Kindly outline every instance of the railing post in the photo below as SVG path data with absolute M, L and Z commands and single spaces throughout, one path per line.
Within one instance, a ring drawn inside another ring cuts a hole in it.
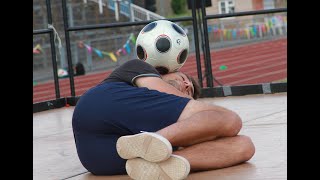
M 129 9 L 130 7 L 129 11 L 130 9 L 131 22 L 134 22 L 135 21 L 134 10 L 132 6 L 131 0 L 130 1 Z
M 62 5 L 64 25 L 65 37 L 66 45 L 67 55 L 68 69 L 70 84 L 71 96 L 75 96 L 74 78 L 73 67 L 71 53 L 70 42 L 69 31 L 68 27 L 69 29 L 67 10 L 67 4 L 66 0 L 62 0 Z
M 208 32 L 207 21 L 205 17 L 206 17 L 205 0 L 202 0 L 201 6 L 201 10 L 203 25 L 204 36 L 205 46 L 204 50 L 205 49 L 204 53 L 206 58 L 205 59 L 206 70 L 207 80 L 207 86 L 209 87 L 213 87 L 213 77 L 212 73 L 211 60 L 210 47 L 208 39 Z
M 147 20 L 150 20 L 150 15 L 148 11 L 146 15 L 147 16 Z
M 60 92 L 58 76 L 57 69 L 56 53 L 55 49 L 54 36 L 54 32 L 51 28 L 51 30 L 49 34 L 50 38 L 51 52 L 52 60 L 53 72 L 55 88 L 56 97 L 57 99 L 60 98 Z M 51 4 L 50 0 L 46 0 L 47 12 L 48 24 L 50 24 L 52 25 L 51 5 Z
M 192 9 L 193 25 L 194 39 L 195 51 L 197 67 L 198 76 L 199 82 L 201 87 L 203 87 L 202 73 L 201 64 L 200 55 L 199 46 L 198 29 L 197 25 L 198 25 L 196 13 L 196 1 L 194 0 L 192 2 Z

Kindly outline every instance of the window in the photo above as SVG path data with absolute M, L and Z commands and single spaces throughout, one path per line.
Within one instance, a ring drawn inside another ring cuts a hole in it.
M 264 9 L 274 9 L 274 7 L 275 9 L 274 0 L 264 0 L 263 5 L 264 3 Z
M 223 0 L 219 2 L 219 13 L 221 14 L 234 13 L 235 11 L 235 4 L 233 0 Z

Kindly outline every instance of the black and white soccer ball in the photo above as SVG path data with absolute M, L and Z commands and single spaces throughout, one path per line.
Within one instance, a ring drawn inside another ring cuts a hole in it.
M 170 72 L 175 72 L 181 68 L 184 64 L 188 56 L 189 48 L 189 41 L 187 35 L 183 29 L 178 25 L 170 21 L 164 20 L 159 20 L 150 23 L 145 26 L 140 32 L 136 40 L 136 52 L 139 59 L 144 61 L 150 64 L 158 70 L 160 74 L 166 74 Z

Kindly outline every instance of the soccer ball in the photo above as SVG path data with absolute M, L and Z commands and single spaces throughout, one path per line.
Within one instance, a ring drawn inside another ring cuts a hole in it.
M 183 29 L 178 25 L 172 22 L 165 20 L 159 20 L 150 23 L 145 26 L 140 32 L 136 40 L 136 52 L 139 59 L 144 61 L 150 64 L 158 70 L 160 74 L 166 74 L 171 72 L 175 72 L 183 66 L 186 61 L 188 55 L 189 47 L 189 41 L 187 35 Z

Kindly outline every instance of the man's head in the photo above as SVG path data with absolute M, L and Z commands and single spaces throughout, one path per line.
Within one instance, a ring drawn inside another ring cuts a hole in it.
M 174 72 L 176 73 L 171 73 L 163 75 L 162 74 L 162 79 L 173 86 L 180 91 L 196 99 L 199 97 L 200 93 L 200 87 L 197 81 L 193 78 L 181 72 Z

